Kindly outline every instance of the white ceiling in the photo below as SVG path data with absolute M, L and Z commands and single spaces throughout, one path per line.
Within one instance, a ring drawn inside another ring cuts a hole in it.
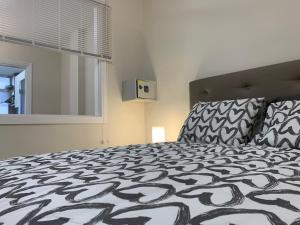
M 23 71 L 25 69 L 15 67 L 7 66 L 0 65 L 0 76 L 11 76 L 17 73 L 17 74 Z

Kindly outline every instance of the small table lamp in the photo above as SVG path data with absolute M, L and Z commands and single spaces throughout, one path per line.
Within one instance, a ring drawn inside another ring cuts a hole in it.
M 152 143 L 158 143 L 165 142 L 165 128 L 163 127 L 152 127 Z

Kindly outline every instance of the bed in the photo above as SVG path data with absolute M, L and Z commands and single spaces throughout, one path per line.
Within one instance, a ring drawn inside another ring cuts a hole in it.
M 292 148 L 281 148 L 258 145 L 233 146 L 204 143 L 189 143 L 173 142 L 168 143 L 126 146 L 95 150 L 73 151 L 11 158 L 0 162 L 0 224 L 7 225 L 76 225 L 80 224 L 95 225 L 200 225 L 269 225 L 300 224 L 300 150 Z M 299 88 L 300 68 L 300 61 L 279 64 L 195 81 L 190 84 L 191 107 L 197 102 L 237 98 L 266 96 L 269 100 L 280 97 L 289 98 L 297 95 Z M 231 91 L 222 89 L 220 85 L 221 80 Z M 266 80 L 274 80 L 271 86 Z

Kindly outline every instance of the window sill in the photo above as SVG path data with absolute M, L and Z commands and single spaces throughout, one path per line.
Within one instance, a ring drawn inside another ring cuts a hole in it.
M 40 125 L 61 124 L 100 124 L 104 123 L 104 118 L 102 117 L 84 116 L 62 115 L 0 115 L 0 125 Z

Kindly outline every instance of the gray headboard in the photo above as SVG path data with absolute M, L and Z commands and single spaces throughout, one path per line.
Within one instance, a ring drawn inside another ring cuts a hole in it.
M 251 69 L 218 76 L 211 77 L 203 79 L 196 80 L 190 83 L 190 103 L 191 107 L 196 103 L 200 101 L 214 101 L 230 99 L 236 99 L 252 97 L 266 97 L 269 101 L 281 97 L 300 96 L 300 60 L 288 62 Z

